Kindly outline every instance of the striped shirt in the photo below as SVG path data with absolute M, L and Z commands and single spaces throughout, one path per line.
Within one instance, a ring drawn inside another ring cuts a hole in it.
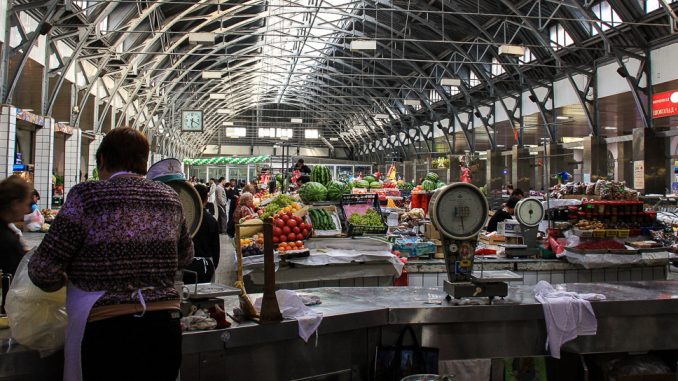
M 86 182 L 77 185 L 70 190 L 67 199 L 43 240 L 29 263 L 29 277 L 39 287 L 47 290 L 58 288 L 63 281 L 63 273 L 67 274 L 69 281 L 79 288 L 88 291 L 106 291 L 105 295 L 96 303 L 94 307 L 135 303 L 140 303 L 135 291 L 141 289 L 146 303 L 175 300 L 180 299 L 174 287 L 175 272 L 191 262 L 193 257 L 193 245 L 187 229 L 178 195 L 169 186 L 140 177 L 121 176 L 106 181 Z

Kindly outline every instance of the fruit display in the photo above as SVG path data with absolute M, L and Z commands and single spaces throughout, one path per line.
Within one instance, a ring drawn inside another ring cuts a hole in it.
M 421 185 L 421 188 L 426 191 L 432 191 L 436 189 L 436 183 L 432 181 L 427 179 L 428 180 L 424 180 Z
M 398 181 L 396 184 L 398 189 L 403 190 L 411 190 L 415 187 L 414 186 L 413 184 L 409 182 L 405 182 L 404 180 L 398 180 Z
M 594 230 L 605 229 L 605 225 L 602 222 L 594 220 L 588 221 L 590 220 L 582 219 L 575 225 L 578 229 L 583 230 Z
M 302 201 L 306 203 L 317 201 L 322 201 L 326 200 L 327 196 L 327 188 L 322 184 L 318 182 L 309 182 L 302 185 L 299 190 L 299 195 Z
M 370 183 L 377 181 L 377 179 L 373 176 L 366 176 L 362 179 L 365 181 L 369 184 Z
M 578 244 L 575 248 L 581 250 L 625 250 L 626 246 L 622 243 L 614 240 L 608 239 L 600 240 L 602 239 L 593 239 L 595 240 L 590 240 Z
M 309 236 L 313 225 L 310 225 L 303 221 L 301 217 L 295 215 L 291 212 L 284 213 L 281 213 L 275 217 L 273 221 L 274 225 L 273 230 L 273 243 L 283 243 L 303 240 Z
M 338 181 L 333 181 L 327 185 L 327 200 L 336 201 L 341 199 L 342 195 L 350 193 L 350 188 L 348 184 Z
M 264 241 L 263 234 L 259 233 L 260 234 L 256 234 L 249 238 L 241 239 L 240 242 L 242 256 L 245 257 L 256 255 L 263 255 L 263 249 Z
M 315 165 L 312 170 L 311 175 L 311 181 L 319 183 L 326 186 L 332 181 L 332 177 L 329 168 L 323 165 Z
M 285 252 L 305 249 L 303 241 L 299 240 L 295 241 L 292 241 L 280 243 L 276 249 L 280 252 Z
M 355 188 L 369 188 L 370 183 L 366 180 L 359 180 L 355 182 Z
M 382 183 L 383 187 L 383 188 L 392 189 L 398 188 L 397 187 L 396 182 L 392 180 L 388 180 Z
M 429 172 L 426 176 L 425 179 L 430 181 L 434 183 L 436 183 L 440 180 L 439 175 L 433 172 Z
M 354 225 L 376 227 L 382 227 L 384 226 L 381 215 L 375 210 L 369 207 L 364 214 L 358 213 L 353 213 L 349 218 L 349 222 Z
M 383 184 L 377 181 L 373 181 L 375 182 L 371 182 L 369 186 L 371 190 L 372 189 L 381 189 Z
M 45 222 L 52 222 L 58 213 L 58 210 L 46 209 L 42 209 L 40 212 L 43 216 L 45 220 Z
M 277 214 L 282 210 L 285 212 L 291 211 L 293 212 L 301 209 L 301 205 L 298 204 L 294 198 L 288 195 L 284 194 L 280 194 L 272 199 L 264 208 L 260 215 L 261 218 L 264 219 L 272 217 Z M 287 211 L 283 209 L 288 208 Z
M 320 230 L 336 230 L 337 228 L 331 214 L 327 210 L 323 209 L 309 209 L 309 216 L 313 225 L 315 229 Z

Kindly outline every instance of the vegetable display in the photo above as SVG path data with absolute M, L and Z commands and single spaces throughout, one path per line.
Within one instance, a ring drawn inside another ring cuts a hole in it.
M 375 177 L 373 176 L 368 176 L 370 175 L 363 177 L 363 180 L 369 183 L 371 183 L 377 181 Z
M 329 185 L 332 180 L 332 177 L 329 168 L 323 165 L 317 165 L 313 167 L 311 174 L 311 181 L 319 183 L 325 186 Z
M 583 242 L 577 245 L 575 248 L 581 250 L 622 250 L 626 249 L 624 244 L 614 240 L 591 240 L 589 241 Z
M 432 181 L 427 179 L 428 180 L 424 180 L 421 185 L 423 190 L 430 191 L 432 191 L 436 189 L 436 183 Z
M 266 205 L 260 217 L 264 219 L 272 217 L 285 208 L 291 206 L 290 210 L 287 210 L 284 212 L 291 211 L 295 211 L 301 209 L 301 207 L 294 198 L 285 194 L 281 194 L 272 199 L 272 201 Z M 292 208 L 295 210 L 291 210 Z
M 397 183 L 397 188 L 401 190 L 411 190 L 415 187 L 414 186 L 412 183 L 403 181 L 404 180 L 399 180 Z
M 320 230 L 336 230 L 337 228 L 333 220 L 331 214 L 327 210 L 323 209 L 310 209 L 309 216 L 315 229 Z
M 342 182 L 338 181 L 332 181 L 327 187 L 327 199 L 333 201 L 340 200 L 343 194 L 347 194 L 350 193 L 350 187 L 346 184 Z
M 439 175 L 433 172 L 429 172 L 426 176 L 425 178 L 426 180 L 430 180 L 431 182 L 436 183 L 440 180 Z
M 306 238 L 309 234 L 313 226 L 304 222 L 301 217 L 296 216 L 289 212 L 278 215 L 273 221 L 274 225 L 273 230 L 273 243 L 279 243 L 300 241 Z
M 349 218 L 349 222 L 354 225 L 380 227 L 384 227 L 380 214 L 375 210 L 370 208 L 363 214 L 357 213 L 353 213 Z
M 358 188 L 369 188 L 369 184 L 371 184 L 365 180 L 360 180 L 356 182 L 355 183 L 355 187 Z
M 299 189 L 299 195 L 304 203 L 307 203 L 315 201 L 324 201 L 327 197 L 327 188 L 320 183 L 316 182 L 310 182 L 302 185 Z
M 372 189 L 378 189 L 382 188 L 382 184 L 380 182 L 376 181 L 372 182 L 371 182 L 369 186 L 371 190 Z

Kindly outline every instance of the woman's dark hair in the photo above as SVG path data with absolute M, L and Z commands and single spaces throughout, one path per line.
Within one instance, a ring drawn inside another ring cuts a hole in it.
M 32 193 L 32 189 L 29 183 L 20 177 L 15 175 L 13 175 L 0 182 L 0 210 L 6 210 L 11 206 L 13 202 L 26 200 Z
M 35 189 L 33 189 L 32 194 L 32 196 L 36 196 L 38 199 L 39 200 L 40 200 L 40 196 L 39 192 Z
M 516 189 L 511 192 L 511 196 L 519 196 L 524 197 L 525 195 L 523 191 L 519 188 Z
M 515 207 L 520 200 L 521 199 L 515 196 L 511 196 L 507 202 L 506 205 L 506 207 L 512 208 L 516 208 Z
M 207 200 L 208 199 L 209 189 L 207 186 L 201 184 L 197 184 L 194 186 L 200 197 L 203 202 Z
M 102 140 L 96 154 L 97 167 L 101 169 L 101 160 L 103 159 L 108 170 L 112 172 L 115 171 L 130 171 L 144 176 L 147 172 L 149 149 L 149 143 L 144 134 L 135 129 L 127 127 L 112 129 Z

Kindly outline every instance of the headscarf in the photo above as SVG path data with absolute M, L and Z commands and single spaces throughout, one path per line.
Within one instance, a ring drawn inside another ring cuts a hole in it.
M 239 203 L 234 215 L 235 220 L 237 221 L 241 219 L 253 215 L 257 215 L 253 209 L 254 205 L 253 196 L 250 192 L 243 192 L 240 196 Z

